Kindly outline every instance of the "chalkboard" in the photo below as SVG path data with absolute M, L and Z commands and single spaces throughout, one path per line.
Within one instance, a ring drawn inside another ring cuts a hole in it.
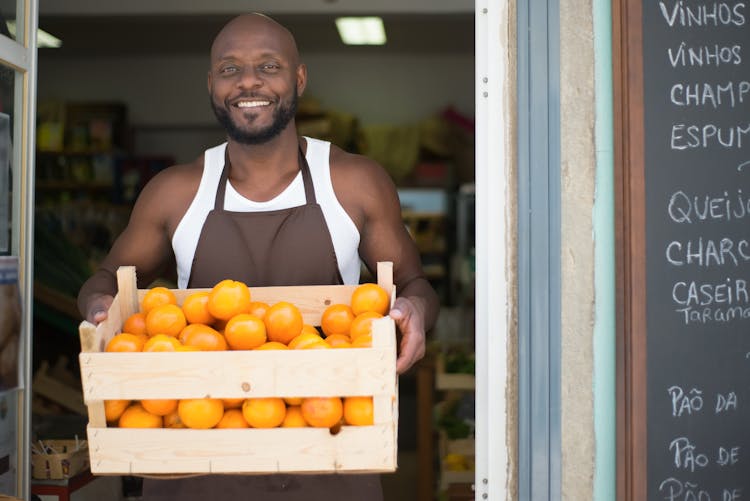
M 629 229 L 643 234 L 635 240 L 642 248 L 645 258 L 629 262 L 644 269 L 630 285 L 631 302 L 643 302 L 631 311 L 644 317 L 639 324 L 645 331 L 641 345 L 645 374 L 631 391 L 645 394 L 634 399 L 642 402 L 642 432 L 631 440 L 645 440 L 645 445 L 636 446 L 643 454 L 642 484 L 632 491 L 628 499 L 716 501 L 750 500 L 750 1 L 640 0 L 642 46 L 638 55 L 631 54 L 630 77 L 642 77 L 642 92 L 628 106 L 642 106 L 641 112 L 634 115 L 643 120 L 626 140 L 642 141 L 642 149 L 630 149 L 632 162 L 642 161 L 637 182 L 632 184 L 627 203 L 643 205 L 639 223 Z M 634 72 L 638 58 L 643 68 Z

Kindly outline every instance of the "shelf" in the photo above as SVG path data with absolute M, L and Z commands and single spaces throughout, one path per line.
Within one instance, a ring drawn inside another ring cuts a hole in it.
M 36 151 L 37 155 L 64 156 L 87 156 L 110 155 L 116 155 L 120 152 L 113 150 L 100 149 L 84 150 L 53 150 L 37 149 Z
M 475 438 L 452 439 L 448 439 L 444 431 L 440 431 L 440 453 L 442 457 L 448 454 L 460 454 L 466 456 L 475 456 Z
M 475 388 L 475 375 L 464 373 L 449 373 L 445 372 L 445 364 L 442 356 L 438 356 L 436 363 L 435 388 L 438 390 L 469 390 L 473 391 Z
M 99 182 L 95 181 L 75 181 L 71 180 L 51 181 L 46 181 L 42 180 L 35 183 L 36 188 L 42 190 L 83 190 L 98 191 L 111 190 L 115 187 L 111 182 L 103 181 Z
M 428 280 L 439 280 L 445 278 L 446 274 L 445 267 L 438 264 L 432 265 L 423 265 L 423 270 Z
M 437 390 L 475 390 L 475 376 L 467 374 L 459 374 L 440 373 L 436 374 L 435 385 Z
M 458 471 L 442 470 L 441 468 L 440 477 L 441 490 L 447 490 L 449 485 L 454 484 L 473 484 L 475 476 L 475 471 Z
M 80 314 L 78 310 L 76 298 L 56 290 L 37 281 L 34 281 L 34 298 L 49 307 L 58 312 L 63 314 L 68 317 L 76 320 L 80 319 Z

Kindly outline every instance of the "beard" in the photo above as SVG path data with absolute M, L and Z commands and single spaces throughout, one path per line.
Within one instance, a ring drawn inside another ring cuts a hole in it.
M 247 145 L 256 145 L 265 143 L 279 135 L 296 115 L 298 103 L 298 94 L 295 86 L 292 97 L 290 102 L 280 102 L 278 108 L 274 111 L 272 123 L 268 126 L 259 130 L 251 131 L 246 130 L 232 120 L 226 108 L 218 106 L 212 96 L 210 99 L 211 106 L 218 121 L 224 128 L 231 139 L 239 143 Z

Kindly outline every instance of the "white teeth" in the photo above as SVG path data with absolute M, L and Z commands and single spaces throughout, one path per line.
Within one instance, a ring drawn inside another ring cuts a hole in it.
M 242 101 L 237 103 L 237 106 L 241 108 L 250 108 L 255 107 L 266 106 L 270 104 L 270 101 Z

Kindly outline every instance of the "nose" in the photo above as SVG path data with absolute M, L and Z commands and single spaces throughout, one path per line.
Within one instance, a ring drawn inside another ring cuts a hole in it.
M 237 83 L 238 87 L 245 89 L 250 89 L 259 87 L 263 85 L 262 75 L 254 68 L 250 66 L 243 68 Z

